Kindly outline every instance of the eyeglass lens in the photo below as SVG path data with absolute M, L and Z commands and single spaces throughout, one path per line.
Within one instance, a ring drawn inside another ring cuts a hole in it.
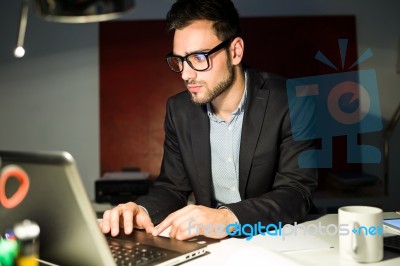
M 212 54 L 218 51 L 230 43 L 230 42 L 233 38 L 224 41 L 212 49 L 208 52 L 204 53 L 193 53 L 186 56 L 185 57 L 170 55 L 165 58 L 172 71 L 177 72 L 183 72 L 184 62 L 185 61 L 188 63 L 190 67 L 197 71 L 203 71 L 208 69 L 209 67 L 209 59 L 208 57 Z
M 207 57 L 205 54 L 199 53 L 197 54 L 191 54 L 184 58 L 176 57 L 172 56 L 167 58 L 168 62 L 168 63 L 173 71 L 180 72 L 183 70 L 183 65 L 185 60 L 194 70 L 196 70 L 201 71 L 207 69 L 209 66 L 208 62 Z

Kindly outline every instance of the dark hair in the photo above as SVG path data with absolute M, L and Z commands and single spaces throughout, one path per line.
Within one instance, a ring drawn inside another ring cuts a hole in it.
M 200 20 L 204 19 L 214 22 L 214 29 L 217 36 L 220 40 L 224 40 L 235 37 L 240 36 L 241 32 L 240 31 L 239 15 L 234 5 L 231 0 L 178 0 L 173 5 L 167 15 L 167 26 L 169 30 L 181 29 L 187 26 L 195 20 Z

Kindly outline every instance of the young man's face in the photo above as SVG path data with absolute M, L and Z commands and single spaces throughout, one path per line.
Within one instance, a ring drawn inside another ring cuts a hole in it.
M 209 56 L 210 68 L 204 71 L 197 71 L 193 69 L 185 62 L 181 75 L 188 90 L 191 94 L 193 103 L 204 104 L 212 101 L 232 86 L 235 79 L 234 69 L 226 49 L 222 49 Z M 212 27 L 212 22 L 205 20 L 201 20 L 193 22 L 184 28 L 175 31 L 173 46 L 173 54 L 183 56 L 195 52 L 207 52 L 225 40 L 220 40 L 216 35 Z

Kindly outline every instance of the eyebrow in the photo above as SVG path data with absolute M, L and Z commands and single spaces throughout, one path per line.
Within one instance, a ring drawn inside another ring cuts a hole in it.
M 201 53 L 205 53 L 209 52 L 212 48 L 210 49 L 197 50 L 190 52 L 186 52 L 184 56 L 183 55 L 182 57 L 192 54 Z M 179 55 L 175 54 L 172 50 L 172 53 L 171 54 L 175 56 L 180 56 L 182 55 Z
M 198 53 L 206 53 L 212 49 L 201 49 L 203 50 L 198 50 L 184 54 L 187 55 Z

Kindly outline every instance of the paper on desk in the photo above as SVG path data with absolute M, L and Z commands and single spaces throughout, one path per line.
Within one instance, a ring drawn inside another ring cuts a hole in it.
M 311 235 L 305 235 L 303 230 L 297 229 L 297 236 L 293 235 L 285 236 L 284 240 L 279 236 L 260 235 L 254 236 L 250 241 L 242 238 L 227 238 L 216 244 L 208 245 L 207 249 L 210 254 L 199 259 L 190 262 L 191 266 L 215 265 L 238 266 L 249 264 L 249 256 L 252 260 L 251 265 L 274 265 L 297 266 L 301 264 L 286 255 L 283 252 L 320 249 L 325 249 L 330 248 L 329 244 L 315 236 Z M 168 238 L 171 227 L 167 227 L 160 235 Z M 227 257 L 220 254 L 231 254 Z
M 283 254 L 267 248 L 260 246 L 255 246 L 251 244 L 251 241 L 244 242 L 239 239 L 226 239 L 228 240 L 221 241 L 221 243 L 217 245 L 212 245 L 208 247 L 212 257 L 212 254 L 216 255 L 220 260 L 218 265 L 237 266 L 248 265 L 251 260 L 251 266 L 266 265 L 274 265 L 295 266 L 299 266 L 300 264 L 292 259 Z M 215 265 L 216 258 L 210 258 L 210 264 Z M 228 257 L 224 256 L 217 255 L 220 254 L 230 254 Z
M 301 264 L 282 253 L 277 252 L 264 247 L 251 245 L 251 241 L 247 241 L 243 239 L 227 238 L 216 244 L 212 244 L 207 247 L 208 254 L 197 259 L 190 261 L 187 265 L 194 266 L 212 265 L 231 266 L 241 266 L 250 264 L 253 266 L 276 265 L 293 266 L 300 266 Z
M 227 238 L 214 245 L 208 245 L 207 250 L 209 254 L 200 258 L 201 259 L 192 260 L 189 264 L 192 266 L 215 265 L 230 266 L 241 266 L 249 263 L 249 258 L 251 258 L 251 265 L 257 266 L 260 265 L 274 265 L 297 266 L 301 266 L 297 262 L 286 256 L 280 253 L 270 249 L 263 244 L 258 240 L 254 242 L 243 239 L 231 238 Z M 168 227 L 159 235 L 165 237 L 169 237 L 169 233 L 172 227 Z M 229 257 L 221 256 L 221 254 L 229 254 Z M 256 242 L 260 242 L 257 245 Z
M 246 241 L 251 243 L 251 245 L 256 246 L 265 247 L 265 248 L 279 252 L 298 251 L 305 250 L 322 249 L 326 249 L 331 248 L 331 245 L 314 235 L 305 233 L 304 230 L 298 228 L 296 234 L 296 235 L 277 236 L 267 235 L 269 234 L 261 235 L 255 235 L 252 239 L 248 240 L 242 239 L 236 239 L 236 241 Z
M 168 237 L 169 239 L 169 234 L 171 230 L 171 226 L 168 227 L 163 231 L 159 234 L 159 236 Z

